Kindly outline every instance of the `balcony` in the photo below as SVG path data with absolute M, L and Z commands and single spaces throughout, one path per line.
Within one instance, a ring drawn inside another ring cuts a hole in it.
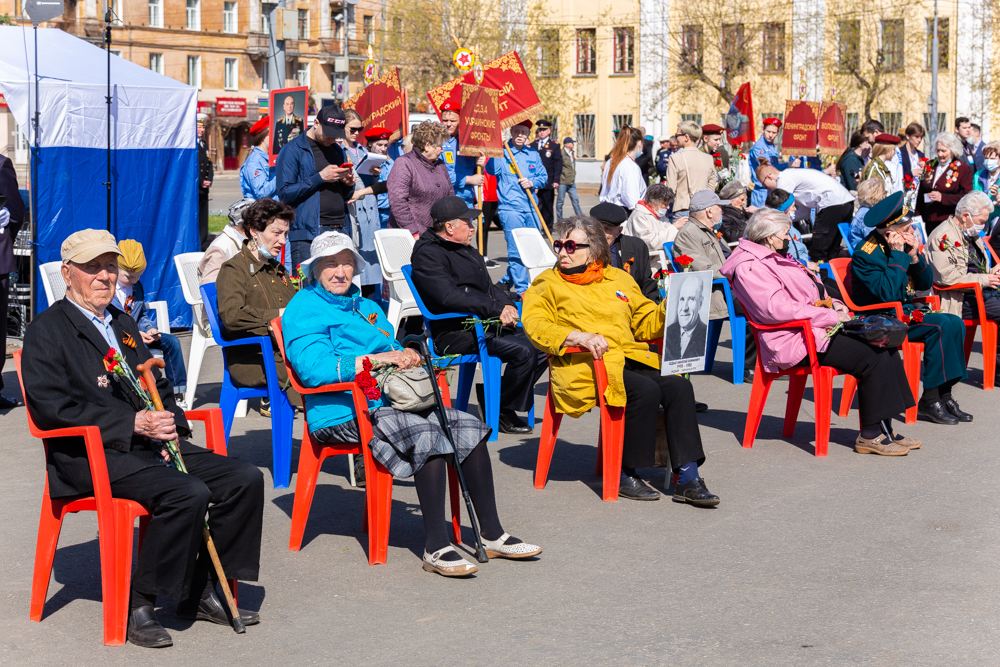
M 252 57 L 266 57 L 269 49 L 269 35 L 261 32 L 251 32 L 248 34 L 247 53 Z

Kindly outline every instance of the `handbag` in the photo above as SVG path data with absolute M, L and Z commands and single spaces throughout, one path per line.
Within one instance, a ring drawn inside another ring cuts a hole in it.
M 431 378 L 424 368 L 411 368 L 390 373 L 382 385 L 382 391 L 390 407 L 397 410 L 408 412 L 421 412 L 436 406 L 434 388 Z
M 906 339 L 909 327 L 895 316 L 874 314 L 857 317 L 843 323 L 842 329 L 843 333 L 876 347 L 889 348 L 899 347 Z

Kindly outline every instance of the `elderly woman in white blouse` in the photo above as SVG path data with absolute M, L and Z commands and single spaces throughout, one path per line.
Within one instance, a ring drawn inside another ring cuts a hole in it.
M 616 204 L 625 208 L 631 213 L 645 196 L 647 187 L 647 182 L 635 160 L 642 150 L 643 134 L 637 129 L 625 126 L 620 130 L 615 144 L 608 159 L 603 168 L 600 195 L 600 201 Z

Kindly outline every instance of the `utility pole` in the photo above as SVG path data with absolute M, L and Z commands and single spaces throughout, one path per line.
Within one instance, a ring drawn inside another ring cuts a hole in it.
M 283 30 L 283 23 L 280 9 L 284 7 L 284 0 L 279 0 L 274 3 L 261 6 L 267 7 L 268 25 L 269 30 L 268 42 L 267 83 L 268 91 L 285 87 L 286 64 L 285 59 L 285 44 Z M 277 39 L 280 34 L 282 39 Z
M 379 40 L 379 70 L 378 74 L 381 75 L 384 70 L 384 46 L 387 32 L 385 28 L 386 24 L 386 0 L 382 0 L 381 5 L 381 12 L 379 24 L 380 31 Z
M 932 84 L 930 96 L 928 100 L 930 121 L 926 132 L 928 140 L 925 145 L 925 152 L 932 155 L 936 141 L 936 136 L 938 132 L 938 84 L 939 62 L 938 17 L 938 0 L 934 0 L 934 11 L 932 31 L 932 52 L 931 56 Z

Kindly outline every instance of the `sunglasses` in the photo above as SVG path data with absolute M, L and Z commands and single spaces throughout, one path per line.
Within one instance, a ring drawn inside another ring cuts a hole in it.
M 345 131 L 352 133 L 357 133 L 363 128 L 360 126 L 347 126 Z
M 589 244 L 576 243 L 575 241 L 571 240 L 562 241 L 562 240 L 553 241 L 553 250 L 558 255 L 564 248 L 568 254 L 572 256 L 578 248 L 590 248 Z

